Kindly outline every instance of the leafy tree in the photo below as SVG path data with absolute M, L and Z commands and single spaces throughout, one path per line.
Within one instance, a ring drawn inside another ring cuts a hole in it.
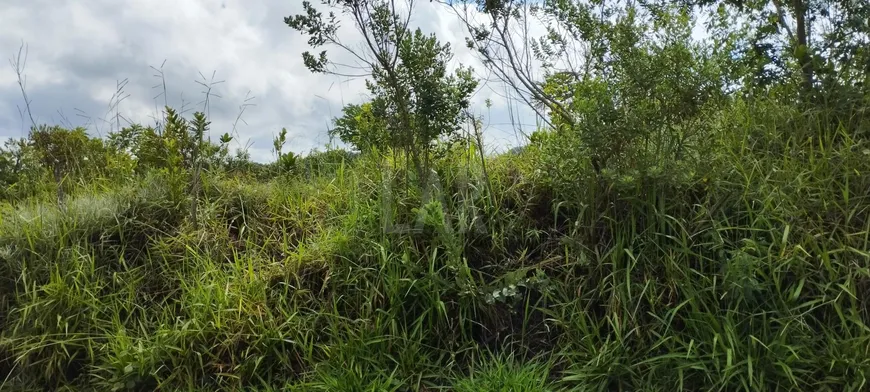
M 463 111 L 469 107 L 469 97 L 478 84 L 472 76 L 470 69 L 459 66 L 455 73 L 451 75 L 447 73 L 447 64 L 452 56 L 449 45 L 440 45 L 434 35 L 425 36 L 418 28 L 413 34 L 406 35 L 400 46 L 398 56 L 402 65 L 396 69 L 400 79 L 406 82 L 396 88 L 391 85 L 390 77 L 376 68 L 373 77 L 374 83 L 368 83 L 369 90 L 377 98 L 373 107 L 376 116 L 388 119 L 387 123 L 393 146 L 409 151 L 412 157 L 419 156 L 423 161 L 423 168 L 415 161 L 418 170 L 428 168 L 428 160 L 434 142 L 440 138 L 454 136 L 463 121 Z M 405 126 L 402 121 L 390 121 L 407 116 L 410 120 L 410 126 Z M 405 109 L 398 101 L 410 102 Z M 393 99 L 399 95 L 403 97 L 399 100 Z
M 677 158 L 686 156 L 686 145 L 703 133 L 697 125 L 711 125 L 703 120 L 718 101 L 737 94 L 753 97 L 775 96 L 781 100 L 805 102 L 804 113 L 818 113 L 819 121 L 853 127 L 863 116 L 870 72 L 870 3 L 847 0 L 656 0 L 637 2 L 626 0 L 550 0 L 446 1 L 468 28 L 467 43 L 492 73 L 516 92 L 553 129 L 572 129 L 581 135 L 596 170 L 625 157 L 635 141 Z M 711 37 L 700 47 L 690 34 L 702 15 L 708 16 L 706 28 Z M 532 23 L 543 24 L 547 32 L 536 36 L 529 27 Z
M 10 137 L 4 144 L 3 148 L 0 148 L 0 182 L 6 191 L 4 196 L 8 196 L 8 192 L 9 188 L 19 183 L 23 177 L 28 177 L 32 178 L 38 175 L 32 170 L 38 165 L 28 165 L 27 163 L 30 157 L 27 139 L 23 138 L 16 139 Z M 25 173 L 26 169 L 31 169 L 31 173 Z
M 44 168 L 49 171 L 56 184 L 58 200 L 62 202 L 66 193 L 71 186 L 70 181 L 77 182 L 89 182 L 101 177 L 115 178 L 111 169 L 119 169 L 123 170 L 131 166 L 124 163 L 125 156 L 114 151 L 106 146 L 101 138 L 90 138 L 84 128 L 67 129 L 57 126 L 47 126 L 43 125 L 32 129 L 28 137 L 28 145 L 32 150 L 37 162 Z
M 302 4 L 306 13 L 285 18 L 285 24 L 309 37 L 308 43 L 315 48 L 327 45 L 340 48 L 350 55 L 357 64 L 351 66 L 329 60 L 325 49 L 317 56 L 308 52 L 303 53 L 304 62 L 312 72 L 351 76 L 368 77 L 367 86 L 373 97 L 371 110 L 375 116 L 385 120 L 388 138 L 374 138 L 379 141 L 388 140 L 389 145 L 403 151 L 413 164 L 421 182 L 427 169 L 429 154 L 434 140 L 457 131 L 461 118 L 461 112 L 469 105 L 468 98 L 478 83 L 471 75 L 471 70 L 461 67 L 453 74 L 447 74 L 447 64 L 451 58 L 450 45 L 441 45 L 433 35 L 426 36 L 418 29 L 412 32 L 408 27 L 413 2 L 405 3 L 409 11 L 402 16 L 394 1 L 378 0 L 369 1 L 323 0 L 322 4 L 334 10 L 326 17 L 307 1 Z M 339 22 L 335 10 L 350 18 L 364 43 L 363 50 L 357 50 L 338 39 Z
M 197 226 L 199 197 L 202 187 L 202 177 L 206 171 L 227 167 L 229 163 L 228 143 L 233 139 L 229 134 L 221 135 L 219 144 L 212 143 L 204 137 L 209 129 L 210 123 L 203 112 L 194 112 L 192 121 L 185 120 L 176 110 L 166 106 L 163 128 L 159 131 L 153 127 L 145 127 L 135 124 L 109 134 L 108 144 L 118 151 L 130 154 L 136 157 L 138 171 L 142 173 L 154 170 L 161 172 L 166 176 L 174 195 L 180 200 L 189 196 L 189 215 L 193 225 Z
M 706 109 L 723 101 L 724 92 L 721 77 L 720 59 L 713 55 L 706 45 L 693 43 L 691 37 L 693 21 L 686 9 L 674 9 L 659 15 L 656 20 L 641 17 L 632 7 L 624 10 L 625 17 L 614 23 L 601 23 L 596 28 L 596 45 L 608 49 L 599 51 L 593 62 L 593 70 L 577 78 L 566 77 L 565 73 L 554 74 L 547 78 L 544 91 L 555 90 L 551 95 L 562 101 L 574 116 L 576 129 L 594 157 L 593 164 L 603 167 L 611 163 L 619 167 L 619 160 L 630 162 L 642 159 L 653 165 L 659 159 L 680 160 L 687 150 L 687 144 L 698 141 L 696 137 L 704 135 Z M 566 91 L 571 95 L 569 100 L 561 100 Z M 560 118 L 553 118 L 558 125 Z
M 145 127 L 135 124 L 109 136 L 109 140 L 116 146 L 130 151 L 137 158 L 137 169 L 141 172 L 164 169 L 164 170 L 175 169 L 172 165 L 178 165 L 177 169 L 188 169 L 192 167 L 192 156 L 194 148 L 193 136 L 190 131 L 188 122 L 171 107 L 167 107 L 162 129 L 157 129 L 153 127 Z
M 234 175 L 257 179 L 258 180 L 265 180 L 272 177 L 270 173 L 271 166 L 264 164 L 251 161 L 250 152 L 245 149 L 237 149 L 235 153 L 226 157 L 225 167 L 228 173 Z
M 508 0 L 501 2 L 478 2 L 477 7 L 488 19 L 488 24 L 478 25 L 463 15 L 469 30 L 468 44 L 492 71 L 510 86 L 559 132 L 579 136 L 583 156 L 587 156 L 597 173 L 609 168 L 632 167 L 642 162 L 652 165 L 662 160 L 679 159 L 686 155 L 687 145 L 698 140 L 709 107 L 723 100 L 729 79 L 724 66 L 726 55 L 691 39 L 695 16 L 688 7 L 660 7 L 653 9 L 633 2 L 613 1 L 555 1 L 533 2 Z M 547 34 L 536 38 L 526 29 L 532 19 L 547 23 Z
M 297 162 L 299 168 L 304 171 L 304 174 L 309 178 L 322 175 L 335 175 L 343 165 L 350 166 L 360 154 L 343 149 L 327 147 L 325 150 L 314 149 L 304 156 L 299 158 Z
M 204 113 L 198 112 L 194 113 L 192 122 L 187 120 L 171 107 L 167 107 L 165 117 L 161 128 L 145 127 L 139 124 L 134 124 L 109 134 L 107 140 L 108 145 L 117 150 L 134 156 L 137 162 L 137 169 L 141 172 L 157 169 L 167 169 L 177 161 L 180 169 L 187 171 L 195 171 L 199 164 L 201 171 L 224 167 L 230 159 L 228 145 L 233 139 L 227 132 L 221 136 L 217 145 L 204 138 L 210 124 Z
M 722 31 L 744 31 L 744 44 L 739 52 L 745 61 L 754 62 L 755 82 L 765 85 L 784 80 L 791 75 L 797 76 L 805 93 L 840 86 L 864 85 L 870 72 L 870 52 L 866 49 L 870 43 L 870 4 L 865 1 L 839 0 L 680 0 L 680 3 L 709 8 L 713 21 L 718 21 Z
M 335 127 L 330 130 L 330 135 L 339 137 L 343 142 L 351 144 L 355 148 L 360 151 L 366 151 L 374 147 L 382 147 L 390 145 L 387 130 L 386 119 L 375 115 L 372 102 L 367 102 L 359 105 L 355 104 L 349 104 L 344 107 L 342 116 L 333 120 Z

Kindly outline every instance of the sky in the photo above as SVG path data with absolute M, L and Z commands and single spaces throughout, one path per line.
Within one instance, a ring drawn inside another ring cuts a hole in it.
M 213 82 L 208 108 L 213 137 L 228 132 L 235 134 L 234 148 L 247 148 L 254 160 L 262 162 L 274 160 L 271 140 L 283 127 L 289 131 L 286 149 L 303 154 L 330 143 L 327 133 L 332 118 L 340 115 L 344 104 L 364 102 L 367 98 L 363 80 L 311 73 L 302 63 L 301 53 L 309 49 L 306 38 L 286 25 L 282 18 L 302 12 L 302 0 L 0 0 L 0 53 L 6 61 L 16 59 L 22 44 L 26 45 L 25 87 L 36 122 L 69 126 L 85 126 L 93 136 L 103 136 L 118 127 L 112 102 L 121 83 L 123 100 L 116 106 L 122 127 L 130 122 L 151 125 L 164 104 L 192 111 L 205 109 L 203 83 Z M 482 81 L 472 100 L 476 112 L 484 116 L 484 141 L 490 151 L 500 151 L 523 143 L 522 132 L 530 133 L 536 128 L 533 112 L 506 96 L 505 86 L 493 81 L 477 58 L 465 46 L 464 28 L 452 11 L 436 2 L 416 1 L 412 24 L 452 45 L 454 60 L 473 67 Z M 0 69 L 0 138 L 25 136 L 30 126 L 16 73 L 8 61 Z M 344 41 L 353 44 L 357 37 L 348 23 L 339 30 Z M 493 104 L 487 109 L 484 104 L 488 98 Z M 335 61 L 343 58 L 335 51 Z M 162 69 L 162 79 L 154 68 Z

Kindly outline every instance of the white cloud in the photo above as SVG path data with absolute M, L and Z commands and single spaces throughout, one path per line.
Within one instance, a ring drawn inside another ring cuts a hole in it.
M 5 0 L 0 7 L 0 52 L 8 58 L 16 54 L 21 43 L 26 41 L 29 51 L 26 65 L 27 89 L 37 121 L 89 126 L 93 133 L 105 133 L 110 126 L 93 118 L 104 117 L 118 80 L 129 79 L 124 92 L 130 96 L 120 104 L 120 112 L 132 121 L 148 124 L 163 102 L 163 97 L 155 99 L 162 89 L 153 87 L 160 82 L 148 66 L 159 66 L 164 60 L 168 103 L 179 108 L 184 100 L 189 109 L 203 100 L 200 72 L 208 77 L 216 70 L 216 79 L 225 81 L 215 86 L 214 92 L 220 95 L 211 104 L 212 134 L 228 133 L 248 93 L 256 97 L 246 110 L 239 131 L 241 144 L 253 141 L 252 154 L 256 160 L 271 160 L 271 137 L 284 126 L 290 131 L 288 148 L 299 153 L 327 143 L 326 129 L 330 118 L 339 114 L 344 103 L 362 101 L 365 90 L 361 80 L 349 81 L 335 77 L 311 74 L 302 63 L 300 53 L 309 49 L 305 38 L 284 24 L 283 17 L 302 12 L 301 2 L 270 0 L 255 2 L 236 0 Z M 435 32 L 442 41 L 451 43 L 457 61 L 473 66 L 482 77 L 486 71 L 466 47 L 461 24 L 448 8 L 424 1 L 417 4 L 414 22 L 427 32 Z M 22 101 L 14 72 L 8 66 L 0 69 L 0 137 L 18 137 L 29 122 L 22 124 L 17 107 Z M 496 102 L 488 122 L 495 124 L 509 123 L 502 87 L 491 88 L 482 87 L 474 100 L 479 107 L 487 97 Z M 494 126 L 487 129 L 487 139 L 492 145 L 516 144 L 511 126 Z M 355 34 L 347 23 L 342 29 L 342 36 L 352 40 Z M 524 123 L 532 118 L 526 113 Z M 75 109 L 86 113 L 90 120 Z

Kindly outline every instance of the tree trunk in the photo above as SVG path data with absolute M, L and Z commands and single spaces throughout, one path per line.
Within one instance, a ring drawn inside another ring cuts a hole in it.
M 808 37 L 809 33 L 806 20 L 807 12 L 805 0 L 793 0 L 793 10 L 796 23 L 797 59 L 801 68 L 804 89 L 807 93 L 812 91 L 814 83 L 814 72 L 812 63 L 812 59 L 808 44 Z

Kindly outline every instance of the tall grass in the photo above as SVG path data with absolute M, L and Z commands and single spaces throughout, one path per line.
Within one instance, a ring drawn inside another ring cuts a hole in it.
M 571 148 L 573 141 L 555 136 L 520 153 L 488 158 L 485 177 L 475 150 L 456 149 L 435 163 L 434 189 L 420 193 L 393 161 L 369 156 L 265 183 L 210 175 L 204 181 L 197 226 L 185 220 L 187 207 L 159 175 L 116 188 L 84 190 L 70 196 L 64 211 L 37 200 L 4 207 L 0 224 L 0 300 L 2 390 L 327 390 L 331 391 L 800 390 L 866 390 L 870 367 L 868 318 L 870 146 L 856 130 L 777 106 L 751 106 L 738 102 L 722 113 L 704 147 L 682 162 L 656 171 L 642 170 L 597 176 Z

